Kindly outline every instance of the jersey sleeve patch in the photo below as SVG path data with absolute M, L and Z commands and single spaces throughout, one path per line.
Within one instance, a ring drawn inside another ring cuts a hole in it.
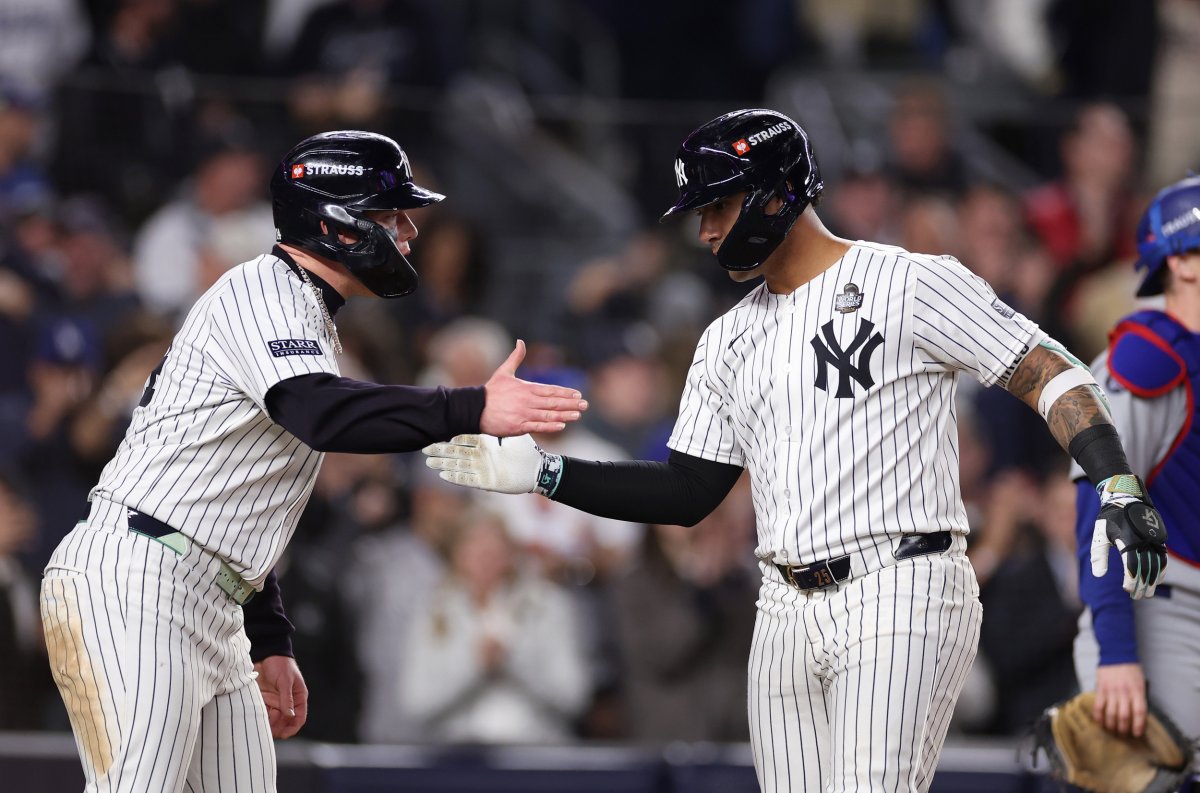
M 277 358 L 298 355 L 309 355 L 318 356 L 324 354 L 316 341 L 308 339 L 277 339 L 267 343 L 272 356 Z
M 1123 323 L 1114 330 L 1108 357 L 1108 368 L 1114 378 L 1134 395 L 1145 398 L 1153 398 L 1169 392 L 1179 385 L 1186 375 L 1184 363 L 1180 357 L 1166 342 L 1144 326 L 1136 323 Z

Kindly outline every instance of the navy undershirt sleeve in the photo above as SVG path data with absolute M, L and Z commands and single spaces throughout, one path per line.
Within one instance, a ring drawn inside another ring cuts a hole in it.
M 433 442 L 448 440 L 458 434 L 477 433 L 485 399 L 484 387 L 453 388 L 427 388 L 367 383 L 323 373 L 309 373 L 282 381 L 269 388 L 265 401 L 271 418 L 313 449 L 324 452 L 367 453 L 393 453 L 415 451 Z
M 606 462 L 564 457 L 563 474 L 551 499 L 598 516 L 640 523 L 693 526 L 712 512 L 726 497 L 743 471 L 741 467 L 707 460 L 672 450 L 666 462 L 636 461 Z
M 287 617 L 283 607 L 281 593 L 276 573 L 273 569 L 266 578 L 262 591 L 258 593 L 243 606 L 245 630 L 250 642 L 250 653 L 252 661 L 256 663 L 270 656 L 280 656 L 295 657 L 291 638 L 295 628 Z

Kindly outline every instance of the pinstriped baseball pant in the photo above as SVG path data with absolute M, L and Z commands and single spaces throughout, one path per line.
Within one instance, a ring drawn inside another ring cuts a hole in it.
M 96 500 L 88 520 L 77 525 L 56 549 L 42 583 L 41 608 L 52 672 L 69 714 L 86 781 L 85 793 L 212 793 L 272 793 L 275 789 L 275 755 L 265 707 L 255 682 L 241 610 L 213 581 L 219 562 L 192 545 L 184 555 L 127 529 L 122 506 Z
M 958 546 L 947 554 L 916 557 L 850 579 L 835 587 L 806 593 L 786 584 L 773 568 L 765 565 L 748 676 L 751 741 L 759 783 L 764 793 L 849 793 L 853 791 L 928 791 L 956 702 L 976 653 L 982 613 L 974 571 Z

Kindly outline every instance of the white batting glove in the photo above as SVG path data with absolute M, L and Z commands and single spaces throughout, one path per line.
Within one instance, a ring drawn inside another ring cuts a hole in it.
M 1123 561 L 1123 588 L 1134 599 L 1152 597 L 1164 574 L 1166 563 L 1166 529 L 1161 516 L 1150 503 L 1140 479 L 1132 475 L 1113 476 L 1098 486 L 1101 502 L 1101 510 L 1094 527 L 1090 551 L 1090 558 L 1093 575 L 1098 578 L 1107 574 L 1111 545 L 1116 547 Z
M 561 456 L 545 453 L 528 434 L 500 439 L 491 435 L 458 435 L 449 442 L 435 443 L 421 450 L 427 455 L 426 466 L 439 472 L 440 479 L 459 485 L 489 491 L 512 494 L 536 492 L 546 496 L 552 495 L 557 486 L 562 470 Z

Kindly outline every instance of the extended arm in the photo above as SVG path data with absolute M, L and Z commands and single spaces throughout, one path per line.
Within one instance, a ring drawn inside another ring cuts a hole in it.
M 428 467 L 441 471 L 442 478 L 460 485 L 506 493 L 537 492 L 565 504 L 602 517 L 635 522 L 694 526 L 720 504 L 741 475 L 742 467 L 715 462 L 673 451 L 666 463 L 643 461 L 613 462 L 588 461 L 546 453 L 528 436 L 499 440 L 490 436 L 462 435 L 447 443 L 433 444 L 425 449 Z
M 1042 415 L 1055 438 L 1079 463 L 1100 494 L 1101 508 L 1092 539 L 1091 558 L 1093 574 L 1099 578 L 1107 571 L 1109 545 L 1115 545 L 1126 560 L 1123 586 L 1135 599 L 1152 595 L 1162 576 L 1166 561 L 1166 531 L 1161 517 L 1151 504 L 1144 484 L 1132 471 L 1109 413 L 1103 393 L 1086 366 L 1051 339 L 1045 339 L 1026 355 L 1008 380 L 1007 389 Z

